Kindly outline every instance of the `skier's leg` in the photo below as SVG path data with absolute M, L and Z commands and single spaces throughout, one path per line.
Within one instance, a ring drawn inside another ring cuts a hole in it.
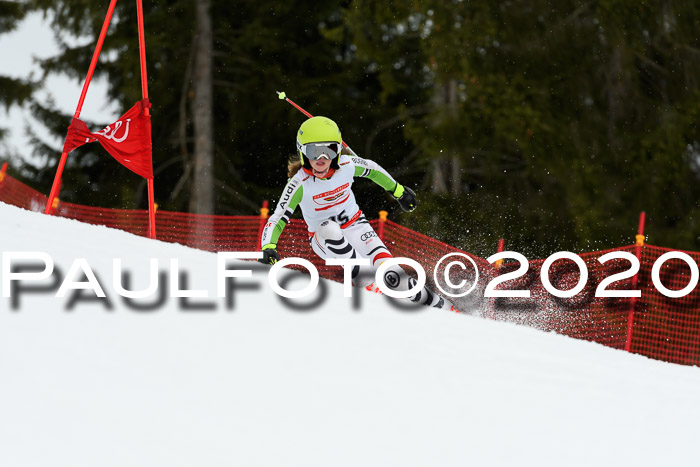
M 380 264 L 393 256 L 363 216 L 354 224 L 340 232 L 354 249 L 359 257 L 369 258 L 371 263 L 371 281 Z M 415 279 L 408 275 L 404 269 L 397 265 L 392 265 L 386 271 L 383 278 L 387 287 L 397 291 L 408 291 L 417 285 Z M 453 309 L 452 303 L 424 286 L 421 290 L 408 299 L 414 302 L 442 309 Z M 365 276 L 364 270 L 360 270 L 360 277 Z
M 412 289 L 416 286 L 417 282 L 413 277 L 409 276 L 403 268 L 398 265 L 391 265 L 386 270 L 383 277 L 384 283 L 388 288 L 398 291 L 406 291 Z M 430 290 L 427 286 L 423 286 L 423 288 L 414 295 L 408 298 L 413 302 L 441 309 L 453 310 L 453 306 L 450 301 Z
M 331 220 L 327 220 L 320 224 L 319 228 L 311 238 L 311 244 L 312 248 L 317 255 L 324 259 L 333 258 L 352 258 L 356 257 L 356 253 L 354 249 L 349 243 L 345 237 L 339 225 L 335 222 Z
M 340 227 L 335 221 L 327 220 L 322 223 L 310 240 L 311 247 L 316 254 L 323 259 L 337 258 L 342 259 L 352 259 L 357 257 L 357 253 L 353 247 L 347 240 Z M 353 266 L 351 277 L 354 283 L 360 276 L 360 266 Z

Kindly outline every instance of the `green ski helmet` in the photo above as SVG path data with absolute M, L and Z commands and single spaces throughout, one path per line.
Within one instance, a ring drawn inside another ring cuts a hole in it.
M 308 119 L 301 125 L 297 133 L 297 148 L 303 167 L 311 167 L 309 160 L 314 160 L 325 157 L 332 161 L 331 168 L 338 169 L 338 158 L 342 145 L 342 138 L 341 133 L 336 123 L 327 117 L 317 116 Z

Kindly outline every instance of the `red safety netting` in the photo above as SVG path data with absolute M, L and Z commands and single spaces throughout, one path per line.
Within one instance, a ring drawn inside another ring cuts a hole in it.
M 700 287 L 695 287 L 688 295 L 678 298 L 670 298 L 660 294 L 652 282 L 652 269 L 660 256 L 674 250 L 647 245 L 642 250 L 642 265 L 639 277 L 639 286 L 642 291 L 642 296 L 637 302 L 634 312 L 634 322 L 631 339 L 631 351 L 662 360 L 685 364 L 700 365 Z M 680 259 L 671 259 L 662 264 L 659 274 L 659 278 L 662 285 L 672 290 L 680 290 L 689 285 L 691 273 L 689 265 Z M 696 264 L 700 263 L 700 252 L 686 252 Z
M 458 249 L 389 221 L 371 220 L 372 225 L 395 257 L 404 257 L 416 260 L 425 270 L 429 286 L 436 289 L 434 277 L 444 277 L 446 261 L 435 267 L 446 254 L 460 254 L 473 260 L 479 275 L 473 292 L 465 297 L 453 300 L 460 310 L 479 314 L 489 318 L 521 324 L 638 353 L 661 360 L 683 364 L 700 365 L 700 288 L 696 287 L 684 297 L 670 298 L 663 295 L 652 281 L 652 269 L 661 255 L 673 250 L 648 245 L 640 247 L 632 245 L 606 251 L 578 254 L 585 264 L 589 276 L 583 291 L 570 298 L 557 298 L 546 290 L 541 281 L 541 270 L 545 260 L 529 260 L 527 273 L 497 286 L 497 290 L 530 290 L 529 298 L 483 298 L 485 286 L 495 278 L 517 270 L 520 264 L 508 259 L 498 271 L 484 259 Z M 257 216 L 211 216 L 162 211 L 157 211 L 156 221 L 157 239 L 211 251 L 259 251 L 259 237 L 265 220 Z M 148 212 L 144 210 L 128 210 L 110 209 L 58 202 L 53 211 L 55 215 L 119 229 L 143 236 L 148 235 Z M 310 249 L 305 221 L 295 219 L 288 224 L 279 241 L 279 251 L 282 257 L 297 257 L 309 260 L 316 266 L 321 276 L 342 282 L 342 269 L 326 266 Z M 617 259 L 602 263 L 597 259 L 609 252 L 627 252 L 639 256 L 641 268 L 636 278 L 631 277 L 614 282 L 607 289 L 641 289 L 641 298 L 601 298 L 595 296 L 600 283 L 611 275 L 627 271 L 631 266 L 629 260 Z M 0 180 L 0 201 L 34 211 L 43 212 L 48 198 L 4 173 Z M 687 286 L 691 278 L 691 267 L 681 259 L 671 259 L 660 265 L 659 278 L 662 285 L 671 290 L 680 290 Z M 549 268 L 550 283 L 558 290 L 570 290 L 578 283 L 580 276 L 579 268 L 573 261 L 563 259 L 553 262 Z M 449 276 L 453 283 L 474 284 L 475 272 L 453 268 Z M 700 260 L 700 253 L 686 252 L 697 265 Z
M 696 287 L 686 296 L 673 299 L 662 294 L 652 282 L 652 268 L 663 254 L 674 250 L 648 245 L 641 248 L 638 282 L 635 288 L 633 276 L 608 285 L 607 290 L 641 290 L 641 298 L 601 298 L 596 296 L 601 282 L 615 274 L 619 274 L 629 270 L 632 264 L 624 259 L 614 259 L 603 264 L 597 260 L 606 253 L 624 251 L 635 255 L 637 247 L 632 245 L 612 250 L 579 254 L 585 263 L 589 276 L 584 289 L 572 298 L 557 298 L 544 289 L 540 274 L 544 260 L 531 260 L 527 275 L 507 283 L 508 289 L 525 289 L 531 291 L 531 298 L 505 298 L 491 299 L 489 313 L 493 318 L 527 325 L 548 331 L 553 331 L 576 338 L 594 341 L 614 348 L 626 349 L 657 359 L 678 363 L 700 365 L 700 288 Z M 662 285 L 671 290 L 681 290 L 690 283 L 690 266 L 682 260 L 670 259 L 661 266 L 659 277 Z M 572 260 L 557 260 L 550 267 L 550 283 L 559 290 L 569 290 L 577 284 L 580 278 L 579 269 Z M 503 274 L 517 269 L 518 263 L 506 263 L 499 273 Z M 700 253 L 686 252 L 697 265 L 700 260 Z
M 570 298 L 562 298 L 554 296 L 544 288 L 541 278 L 541 272 L 544 260 L 529 260 L 527 273 L 496 288 L 500 290 L 528 290 L 532 295 L 528 298 L 501 298 L 491 299 L 489 314 L 495 319 L 519 323 L 549 331 L 553 331 L 580 339 L 595 341 L 608 346 L 623 349 L 626 343 L 627 323 L 631 302 L 629 298 L 596 298 L 596 291 L 601 281 L 605 278 L 629 268 L 631 264 L 624 260 L 613 260 L 602 264 L 597 261 L 603 254 L 613 251 L 634 251 L 634 246 L 605 251 L 579 254 L 586 266 L 588 277 L 585 288 L 581 292 Z M 577 285 L 581 277 L 578 266 L 571 260 L 557 260 L 549 267 L 549 279 L 552 286 L 559 290 L 569 290 Z M 502 275 L 514 271 L 519 267 L 519 263 L 506 262 L 498 273 Z M 609 289 L 631 289 L 631 279 L 616 282 Z
M 16 206 L 33 211 L 43 211 L 47 201 L 47 197 L 39 192 L 20 182 L 6 173 L 0 173 L 0 201 Z

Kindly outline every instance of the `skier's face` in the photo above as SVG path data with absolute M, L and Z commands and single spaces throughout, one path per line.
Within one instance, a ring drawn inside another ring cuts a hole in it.
M 331 164 L 331 160 L 324 157 L 319 159 L 310 161 L 313 169 L 314 176 L 321 178 L 326 175 L 329 169 Z

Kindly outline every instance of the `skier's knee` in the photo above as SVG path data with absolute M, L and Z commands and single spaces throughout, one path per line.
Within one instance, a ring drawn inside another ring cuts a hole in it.
M 343 234 L 339 225 L 335 222 L 330 220 L 326 220 L 321 224 L 317 230 L 316 234 L 318 238 L 324 241 L 327 240 L 338 240 L 343 238 Z
M 403 269 L 399 265 L 393 264 L 385 270 L 383 279 L 386 286 L 392 290 L 403 291 L 409 290 L 410 286 L 408 281 L 409 277 Z
M 407 274 L 405 270 L 397 265 L 391 265 L 386 270 L 383 278 L 386 286 L 390 289 L 397 291 L 406 291 L 411 290 L 415 292 L 409 299 L 413 302 L 442 309 L 452 309 L 452 304 L 425 286 L 417 290 L 417 282 L 414 278 Z

